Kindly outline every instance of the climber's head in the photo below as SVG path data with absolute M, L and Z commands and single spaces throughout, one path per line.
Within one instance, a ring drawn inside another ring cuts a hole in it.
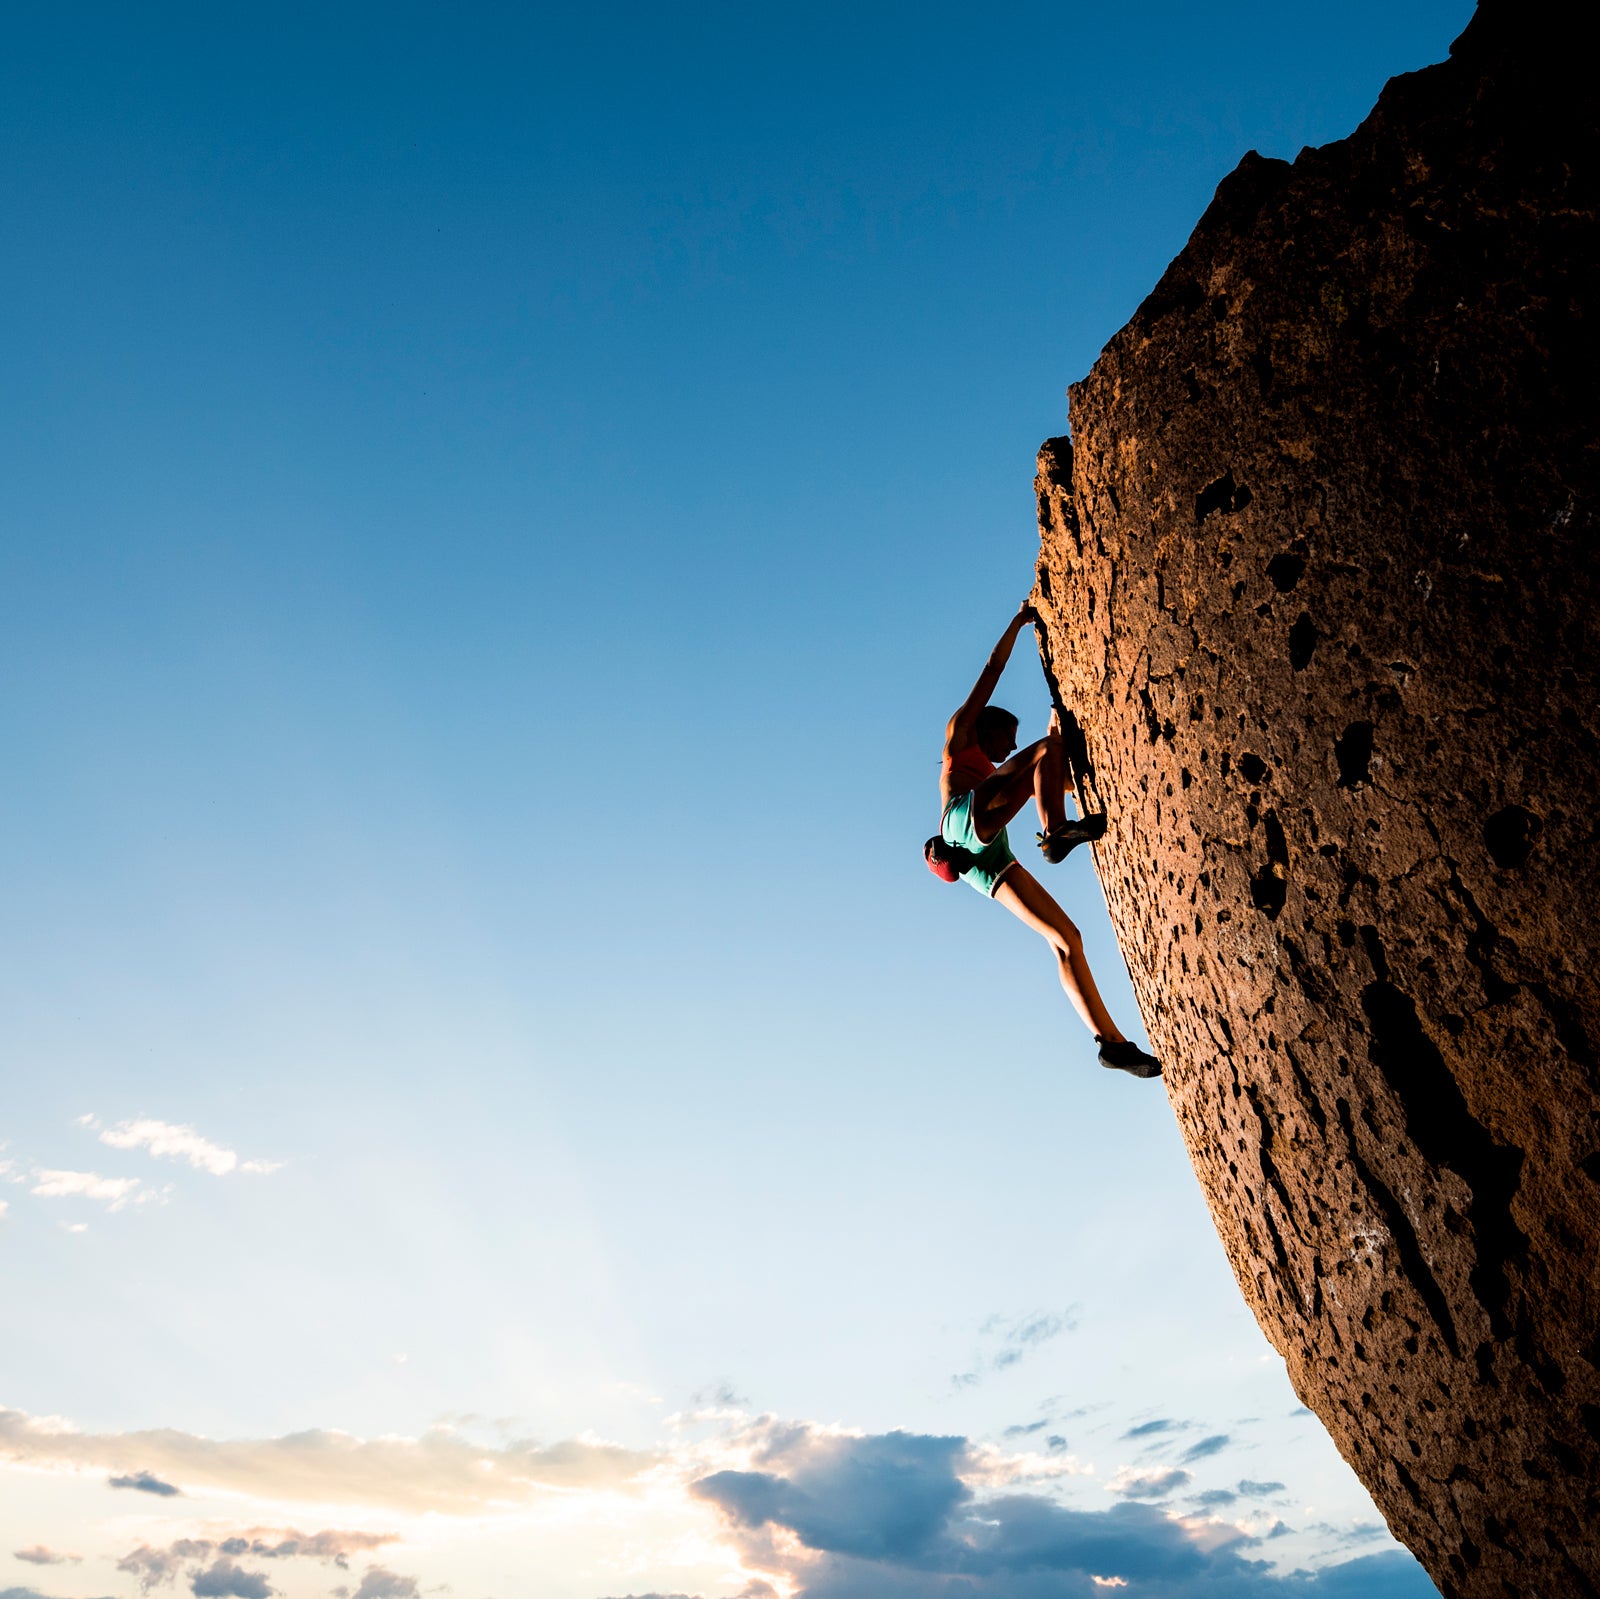
M 1009 757 L 1016 747 L 1018 720 L 1014 714 L 1002 708 L 990 705 L 979 711 L 975 726 L 975 740 L 986 757 L 997 765 Z

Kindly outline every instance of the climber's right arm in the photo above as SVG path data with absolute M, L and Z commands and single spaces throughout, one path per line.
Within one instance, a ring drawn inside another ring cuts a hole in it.
M 1021 629 L 1037 620 L 1037 614 L 1032 605 L 1025 602 L 1011 620 L 992 652 L 967 699 L 947 724 L 946 743 L 947 750 L 959 748 L 970 742 L 978 714 L 989 702 L 998 685 Z

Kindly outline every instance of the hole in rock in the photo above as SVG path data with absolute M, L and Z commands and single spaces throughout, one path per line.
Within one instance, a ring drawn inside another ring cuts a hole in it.
M 1513 869 L 1524 865 L 1543 826 L 1542 820 L 1519 805 L 1510 805 L 1497 812 L 1486 821 L 1484 828 L 1485 845 L 1496 865 L 1503 869 Z
M 1201 490 L 1195 500 L 1195 519 L 1198 524 L 1215 512 L 1233 513 L 1241 510 L 1253 500 L 1253 494 L 1247 485 L 1236 484 L 1231 469 Z
M 1306 563 L 1303 557 L 1292 552 L 1286 551 L 1273 557 L 1266 567 L 1266 573 L 1278 593 L 1289 593 L 1295 588 L 1304 572 Z
M 1339 787 L 1353 787 L 1368 781 L 1374 740 L 1374 725 L 1367 721 L 1358 721 L 1348 725 L 1343 734 L 1335 743 L 1334 750 L 1340 774 Z
M 1249 752 L 1240 755 L 1238 763 L 1240 770 L 1251 784 L 1259 783 L 1267 770 L 1265 761 L 1255 754 Z
M 1276 920 L 1287 900 L 1287 881 L 1268 865 L 1255 874 L 1250 881 L 1250 893 L 1253 904 L 1271 920 Z
M 1264 817 L 1264 826 L 1268 856 L 1270 860 L 1286 868 L 1289 858 L 1285 833 L 1274 811 L 1269 810 Z
M 1318 638 L 1317 630 L 1307 613 L 1302 613 L 1292 625 L 1288 634 L 1290 663 L 1294 671 L 1301 671 L 1310 663 Z
M 1271 920 L 1275 920 L 1286 904 L 1288 850 L 1284 831 L 1274 811 L 1268 810 L 1263 819 L 1268 861 L 1250 880 L 1250 893 L 1253 904 Z
M 1156 712 L 1148 688 L 1140 688 L 1139 697 L 1144 709 L 1145 719 L 1151 745 L 1156 743 L 1161 735 L 1161 724 Z

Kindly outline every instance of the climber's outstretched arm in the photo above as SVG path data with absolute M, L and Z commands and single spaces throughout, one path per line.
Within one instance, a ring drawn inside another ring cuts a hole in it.
M 946 743 L 948 748 L 955 748 L 970 742 L 978 714 L 990 701 L 999 683 L 1021 629 L 1035 621 L 1037 614 L 1032 606 L 1025 602 L 1012 619 L 995 647 L 966 700 L 947 725 Z

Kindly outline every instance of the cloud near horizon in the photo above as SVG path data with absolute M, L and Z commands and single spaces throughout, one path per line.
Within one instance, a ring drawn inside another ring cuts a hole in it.
M 1257 1519 L 1227 1520 L 1222 1495 L 1195 1496 L 1182 1507 L 1168 1498 L 1191 1480 L 1180 1466 L 1142 1472 L 1131 1466 L 1093 1484 L 1090 1509 L 1068 1502 L 1089 1468 L 1052 1450 L 1012 1452 L 955 1434 L 863 1433 L 764 1416 L 728 1418 L 714 1433 L 645 1453 L 587 1440 L 483 1446 L 446 1427 L 415 1438 L 360 1438 L 325 1430 L 257 1440 L 214 1440 L 172 1430 L 90 1435 L 63 1422 L 0 1409 L 0 1457 L 35 1470 L 146 1472 L 196 1495 L 207 1490 L 246 1494 L 263 1501 L 361 1505 L 398 1518 L 421 1512 L 474 1517 L 521 1511 L 544 1496 L 576 1512 L 587 1495 L 613 1527 L 621 1493 L 658 1508 L 672 1503 L 741 1570 L 740 1599 L 1081 1599 L 1102 1599 L 1109 1590 L 1136 1599 L 1437 1599 L 1412 1557 L 1394 1549 L 1359 1560 L 1331 1527 L 1321 1557 L 1343 1561 L 1316 1574 L 1281 1572 L 1260 1554 L 1293 1529 Z M 303 1532 L 256 1527 L 228 1536 L 216 1532 L 132 1550 L 118 1564 L 150 1594 L 182 1581 L 201 1599 L 264 1599 L 273 1591 L 272 1562 L 294 1558 L 321 1560 L 348 1570 L 351 1557 L 405 1539 L 403 1531 Z M 338 1599 L 417 1599 L 417 1580 L 374 1563 L 334 1592 Z M 1280 1485 L 1245 1479 L 1225 1499 L 1255 1503 Z
M 622 1488 L 666 1458 L 581 1439 L 542 1445 L 527 1440 L 493 1447 L 478 1444 L 444 1426 L 417 1437 L 362 1438 L 333 1430 L 313 1430 L 274 1438 L 219 1440 L 171 1429 L 99 1434 L 82 1432 L 63 1422 L 0 1407 L 0 1460 L 45 1470 L 106 1472 L 148 1492 L 232 1491 L 272 1502 L 360 1505 L 396 1512 L 434 1512 L 471 1515 L 527 1500 L 547 1489 Z
M 369 1566 L 360 1584 L 353 1590 L 343 1585 L 332 1590 L 336 1599 L 419 1599 L 420 1589 L 415 1578 L 396 1573 L 380 1566 Z
M 366 1553 L 398 1541 L 398 1534 L 330 1529 L 308 1536 L 292 1529 L 269 1529 L 256 1527 L 225 1538 L 180 1538 L 161 1548 L 142 1544 L 119 1560 L 115 1569 L 135 1577 L 143 1593 L 173 1582 L 184 1573 L 221 1591 L 220 1584 L 243 1582 L 255 1589 L 267 1580 L 259 1574 L 242 1571 L 235 1562 L 244 1557 L 267 1560 L 309 1559 L 347 1570 L 351 1554 Z
M 1090 1511 L 1069 1508 L 1037 1492 L 981 1496 L 963 1474 L 972 1456 L 962 1438 L 896 1433 L 873 1436 L 834 1436 L 801 1426 L 774 1430 L 766 1447 L 754 1452 L 751 1470 L 723 1470 L 695 1481 L 690 1492 L 718 1508 L 732 1535 L 752 1587 L 791 1590 L 795 1599 L 1101 1599 L 1110 1590 L 1129 1599 L 1319 1599 L 1360 1594 L 1366 1599 L 1436 1599 L 1434 1588 L 1411 1556 L 1397 1551 L 1310 1573 L 1280 1574 L 1248 1553 L 1262 1542 L 1237 1526 L 1210 1518 L 1182 1517 L 1150 1503 L 1128 1502 Z
M 190 1590 L 197 1599 L 270 1599 L 275 1591 L 265 1574 L 244 1570 L 228 1557 L 220 1557 L 208 1567 L 195 1571 L 190 1577 Z

